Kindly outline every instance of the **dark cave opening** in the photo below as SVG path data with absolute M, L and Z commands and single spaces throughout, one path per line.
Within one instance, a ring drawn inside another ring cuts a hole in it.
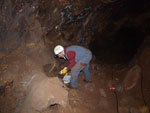
M 95 55 L 97 60 L 98 60 L 100 64 L 105 64 L 120 65 L 127 64 L 135 57 L 138 52 L 138 50 L 141 44 L 143 43 L 144 39 L 143 33 L 138 28 L 132 27 L 121 27 L 119 30 L 112 35 L 109 35 L 109 38 L 107 34 L 106 38 L 104 33 L 103 37 L 98 33 L 95 34 L 95 40 L 91 41 L 89 45 L 89 47 L 92 51 L 94 55 Z

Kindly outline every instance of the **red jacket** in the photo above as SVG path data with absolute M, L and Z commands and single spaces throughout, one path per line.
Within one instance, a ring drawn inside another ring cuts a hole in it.
M 75 59 L 76 53 L 73 51 L 69 51 L 66 53 L 64 54 L 67 54 L 68 59 L 68 63 L 67 67 L 69 70 L 76 64 Z
M 76 52 L 74 51 L 68 51 L 67 54 L 65 49 L 65 54 L 67 55 L 68 59 L 68 63 L 67 68 L 70 70 L 76 63 L 75 59 L 76 55 Z M 88 64 L 81 62 L 80 61 L 80 65 L 85 66 Z
M 81 46 L 72 45 L 74 46 L 70 46 L 66 48 L 65 49 L 65 55 L 67 59 L 68 57 L 68 66 L 67 67 L 69 70 L 77 64 L 75 63 L 80 63 L 80 66 L 87 66 L 85 65 L 89 64 L 90 61 L 92 57 L 92 55 L 91 51 Z

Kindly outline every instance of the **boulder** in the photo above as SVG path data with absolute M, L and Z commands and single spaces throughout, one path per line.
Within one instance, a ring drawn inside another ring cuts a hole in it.
M 63 84 L 62 83 L 59 79 L 60 78 L 55 77 L 51 77 L 49 78 L 45 76 L 46 77 L 39 77 L 37 76 L 32 82 L 30 86 L 28 87 L 31 87 L 24 103 L 23 108 L 21 113 L 34 113 L 34 111 L 39 111 L 39 112 L 44 110 L 48 108 L 52 108 L 50 107 L 54 105 L 59 105 L 63 107 L 65 107 L 67 105 L 68 101 L 68 91 L 63 88 Z
M 140 66 L 136 65 L 128 71 L 122 85 L 124 86 L 122 87 L 126 90 L 129 90 L 135 87 L 137 84 L 139 80 L 141 75 L 139 74 L 141 74 L 141 70 Z

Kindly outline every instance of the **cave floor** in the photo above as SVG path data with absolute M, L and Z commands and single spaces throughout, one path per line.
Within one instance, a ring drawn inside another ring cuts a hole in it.
M 5 89 L 4 93 L 1 89 L 0 104 L 0 113 L 13 113 L 13 112 L 17 113 L 22 107 L 22 105 L 27 95 L 26 88 L 32 78 L 34 72 L 40 72 L 41 70 L 42 61 L 36 57 L 35 56 L 36 53 L 38 57 L 38 53 L 33 52 L 33 48 L 36 48 L 34 47 L 33 46 L 31 51 L 22 50 L 21 48 L 15 51 L 9 55 L 7 56 L 2 56 L 3 61 L 3 65 L 2 63 L 0 69 L 1 76 L 0 80 L 1 82 L 0 86 L 4 86 L 6 88 Z M 57 109 L 57 107 L 52 108 L 45 112 L 53 112 L 76 113 L 107 113 L 116 113 L 116 101 L 114 93 L 108 89 L 112 86 L 110 86 L 111 76 L 111 70 L 104 67 L 95 70 L 94 68 L 99 68 L 93 65 L 92 67 L 91 65 L 91 69 L 92 79 L 93 79 L 92 83 L 86 83 L 83 81 L 84 77 L 83 73 L 80 74 L 78 88 L 76 89 L 66 89 L 69 93 L 68 97 L 69 101 L 69 102 L 68 106 L 64 109 Z M 48 61 L 49 57 L 47 54 L 43 54 L 45 55 L 38 58 L 45 58 L 45 62 Z M 48 52 L 43 52 L 46 53 Z M 32 54 L 27 54 L 30 53 Z
M 49 113 L 54 112 L 75 113 L 93 113 L 91 112 L 100 113 L 110 113 L 116 112 L 116 104 L 113 92 L 109 90 L 109 87 L 107 86 L 108 82 L 105 77 L 105 73 L 97 71 L 96 73 L 92 75 L 93 81 L 92 83 L 85 83 L 83 80 L 84 78 L 82 73 L 80 74 L 78 88 L 76 89 L 66 89 L 69 93 L 68 97 L 69 101 L 69 102 L 68 106 L 64 109 L 59 109 L 56 107 L 54 107 L 48 110 L 43 112 L 44 113 L 45 112 Z M 5 64 L 1 65 L 1 86 L 5 86 L 5 89 L 4 94 L 2 90 L 1 89 L 0 104 L 0 112 L 3 113 L 9 113 L 18 112 L 21 107 L 27 95 L 26 88 L 26 84 L 28 84 L 32 77 L 32 73 L 34 73 L 34 71 L 38 71 L 40 70 L 38 66 L 36 67 L 32 64 L 32 60 L 23 60 L 26 56 L 22 55 L 21 57 L 18 53 L 17 57 L 15 54 L 13 57 L 9 57 L 7 60 L 7 65 Z M 94 73 L 94 72 L 95 71 L 91 72 Z
M 143 101 L 138 101 L 137 105 L 137 101 L 134 101 L 130 104 L 128 100 L 119 100 L 122 98 L 128 98 L 129 95 L 123 95 L 123 91 L 122 93 L 121 90 L 110 90 L 110 88 L 112 88 L 121 83 L 121 82 L 124 77 L 124 76 L 128 69 L 127 67 L 119 71 L 112 71 L 111 67 L 101 66 L 98 65 L 93 62 L 92 61 L 91 65 L 92 83 L 86 83 L 83 81 L 84 77 L 83 73 L 81 71 L 79 78 L 78 84 L 78 88 L 76 89 L 66 89 L 69 93 L 68 97 L 69 101 L 69 103 L 67 107 L 62 109 L 58 107 L 54 106 L 47 110 L 40 113 L 51 113 L 55 112 L 66 113 L 115 113 L 119 110 L 124 111 L 119 113 L 127 113 L 129 108 L 136 108 L 135 107 L 139 108 L 143 106 L 144 106 Z M 5 86 L 5 89 L 4 94 L 2 89 L 1 88 L 0 105 L 0 113 L 18 113 L 21 108 L 26 96 L 26 84 L 28 84 L 32 77 L 32 73 L 36 71 L 42 71 L 41 70 L 40 66 L 43 65 L 39 58 L 35 58 L 35 52 L 31 51 L 32 54 L 27 54 L 22 51 L 18 49 L 14 55 L 12 52 L 12 54 L 6 57 L 7 56 L 2 56 L 2 57 L 4 61 L 0 68 L 1 78 L 0 77 L 1 85 L 1 86 Z M 39 57 L 41 58 L 45 58 L 45 63 L 49 58 L 48 54 L 49 53 L 45 52 L 43 53 L 48 53 L 41 56 Z M 135 92 L 131 95 L 130 95 L 129 99 L 135 96 L 135 94 L 139 92 Z M 121 107 L 119 104 L 122 103 Z M 37 63 L 32 63 L 35 62 Z M 140 95 L 139 98 L 141 97 Z M 128 104 L 127 106 L 125 105 Z
M 104 66 L 100 65 L 93 61 L 92 60 L 90 69 L 92 77 L 92 83 L 86 83 L 83 81 L 84 77 L 83 73 L 81 71 L 79 78 L 78 85 L 78 89 L 68 89 L 68 98 L 69 102 L 67 107 L 63 108 L 55 106 L 51 107 L 45 111 L 41 111 L 40 113 L 57 113 L 55 112 L 62 113 L 120 113 L 136 113 L 132 111 L 141 111 L 141 113 L 149 113 L 144 109 L 147 109 L 142 96 L 141 90 L 141 86 L 139 82 L 135 81 L 137 84 L 131 91 L 122 91 L 121 86 L 123 80 L 126 74 L 131 67 L 127 66 L 119 70 L 115 70 L 110 66 Z M 0 113 L 19 113 L 20 109 L 21 109 L 27 94 L 26 90 L 28 85 L 32 80 L 34 76 L 34 73 L 38 73 L 43 72 L 43 67 L 44 65 L 54 61 L 49 53 L 49 49 L 46 48 L 43 43 L 30 43 L 32 42 L 26 44 L 26 46 L 22 46 L 15 50 L 8 55 L 0 54 L 1 61 L 0 68 Z M 148 68 L 149 66 L 148 59 L 150 58 L 145 59 L 150 53 L 150 49 L 145 49 L 140 59 L 140 64 L 146 67 L 143 71 L 144 76 L 143 87 L 144 85 L 144 97 L 146 98 L 147 106 L 149 103 L 149 83 L 150 75 L 145 78 L 146 74 L 147 76 L 150 72 Z M 53 73 L 56 77 L 55 73 L 59 73 L 57 70 Z M 39 113 L 36 110 L 35 113 Z M 117 88 L 115 90 L 112 88 Z

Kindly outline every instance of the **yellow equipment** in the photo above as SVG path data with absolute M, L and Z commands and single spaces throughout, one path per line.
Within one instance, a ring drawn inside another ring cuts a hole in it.
M 64 67 L 60 72 L 61 75 L 68 75 L 68 72 L 67 74 L 68 70 L 67 67 Z

